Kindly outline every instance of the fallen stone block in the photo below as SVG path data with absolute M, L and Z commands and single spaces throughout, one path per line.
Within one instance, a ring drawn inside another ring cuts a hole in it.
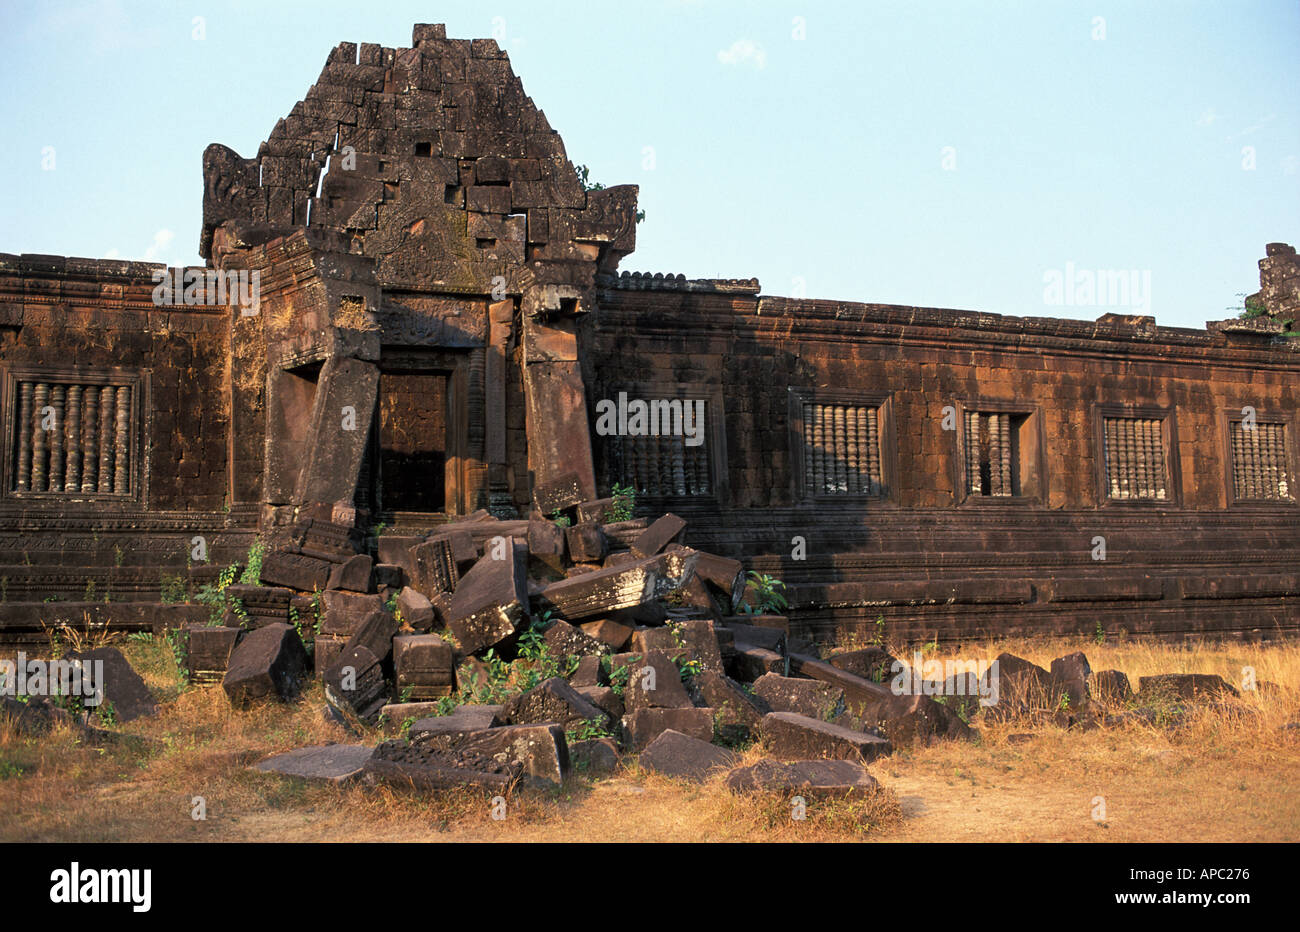
M 300 553 L 277 551 L 264 555 L 259 577 L 263 584 L 271 586 L 280 586 L 306 592 L 326 590 L 334 564 L 322 559 Z
M 583 633 L 607 645 L 611 651 L 616 652 L 623 650 L 630 640 L 635 629 L 631 626 L 607 619 L 585 623 L 579 626 Z
M 700 551 L 696 567 L 696 575 L 721 595 L 729 613 L 734 613 L 742 602 L 746 586 L 746 576 L 742 565 L 739 561 Z
M 1070 711 L 1078 711 L 1087 706 L 1089 701 L 1089 681 L 1092 671 L 1085 654 L 1081 652 L 1075 652 L 1053 660 L 1050 666 L 1050 675 L 1056 682 L 1056 690 L 1063 691 L 1068 698 Z
M 608 614 L 657 599 L 683 584 L 693 572 L 695 556 L 694 551 L 675 551 L 609 569 L 602 569 L 553 583 L 543 590 L 541 601 L 563 618 L 573 620 Z
M 1164 674 L 1139 677 L 1139 696 L 1151 694 L 1170 696 L 1190 701 L 1236 698 L 1240 695 L 1237 690 L 1219 676 L 1214 674 Z
M 655 556 L 664 550 L 669 544 L 678 542 L 687 525 L 685 520 L 669 512 L 657 519 L 635 539 L 630 548 L 634 555 L 642 558 Z
M 317 677 L 323 676 L 325 671 L 341 656 L 347 644 L 347 639 L 325 635 L 316 635 L 313 641 L 312 661 Z
M 377 724 L 387 734 L 395 734 L 403 731 L 405 727 L 425 718 L 438 716 L 442 707 L 441 701 L 421 700 L 417 701 L 396 702 L 390 701 L 382 707 Z
M 294 525 L 292 538 L 303 554 L 333 563 L 345 561 L 362 549 L 362 532 L 352 524 L 327 519 L 322 516 L 299 521 Z
M 747 682 L 753 682 L 766 673 L 773 673 L 784 675 L 789 672 L 789 665 L 783 656 L 773 651 L 737 642 L 732 661 L 732 671 L 734 678 Z
M 626 713 L 626 709 L 622 696 L 612 688 L 607 686 L 575 686 L 575 691 L 585 699 L 603 711 L 611 722 L 620 721 Z
M 412 587 L 407 586 L 399 593 L 396 606 L 404 623 L 419 632 L 426 632 L 434 626 L 436 616 L 434 608 L 430 600 Z
M 503 708 L 501 715 L 502 720 L 510 724 L 557 723 L 566 729 L 594 721 L 602 724 L 607 720 L 604 711 L 586 699 L 561 677 L 553 677 L 540 683 L 528 691 L 510 699 Z
M 737 647 L 756 647 L 775 652 L 783 656 L 788 653 L 788 640 L 786 632 L 781 628 L 753 625 L 724 620 L 723 624 L 731 631 Z
M 259 586 L 234 583 L 226 587 L 225 594 L 228 603 L 239 607 L 235 614 L 240 616 L 238 627 L 259 627 L 272 622 L 290 623 L 290 609 L 295 593 L 292 589 L 276 586 Z
M 381 590 L 388 589 L 400 591 L 405 585 L 406 575 L 404 570 L 399 566 L 392 564 L 376 563 L 373 567 L 374 587 Z
M 418 544 L 411 548 L 413 564 L 412 583 L 413 588 L 427 596 L 440 592 L 454 592 L 459 582 L 459 575 L 452 542 L 450 537 L 435 537 Z
M 828 661 L 832 666 L 869 681 L 886 685 L 903 668 L 896 659 L 881 647 L 870 647 L 862 649 L 839 652 L 829 657 Z
M 635 752 L 640 752 L 666 730 L 672 729 L 703 741 L 711 741 L 713 737 L 714 710 L 709 708 L 654 708 L 644 707 L 624 715 L 622 725 L 625 744 Z
M 889 740 L 861 732 L 855 731 L 794 713 L 784 712 L 772 712 L 765 715 L 760 729 L 773 757 L 789 761 L 825 758 L 871 761 L 878 757 L 892 753 L 893 748 Z
M 577 523 L 594 522 L 602 525 L 607 522 L 614 505 L 614 499 L 610 497 L 579 503 L 576 508 Z
M 726 780 L 728 788 L 737 793 L 763 792 L 819 798 L 842 797 L 858 798 L 871 796 L 879 790 L 879 783 L 857 761 L 843 760 L 812 760 L 785 762 L 768 759 L 762 759 L 754 764 L 732 770 Z
M 694 706 L 683 684 L 678 666 L 664 652 L 652 650 L 645 653 L 642 659 L 633 665 L 627 680 L 624 698 L 627 709 L 633 711 L 643 708 L 689 708 Z
M 580 658 L 577 666 L 573 673 L 569 675 L 568 681 L 575 689 L 585 686 L 598 686 L 607 685 L 608 681 L 602 656 L 597 654 L 590 654 Z
M 686 620 L 676 626 L 683 644 L 690 652 L 692 658 L 698 661 L 702 670 L 723 673 L 724 667 L 716 626 L 710 620 Z
M 380 535 L 377 540 L 378 563 L 400 566 L 407 584 L 415 577 L 415 563 L 410 549 L 424 541 L 424 537 L 403 535 Z
M 611 773 L 617 770 L 620 762 L 616 743 L 613 739 L 607 737 L 582 740 L 568 744 L 571 767 L 576 771 L 582 773 Z
M 360 777 L 365 763 L 372 755 L 372 748 L 362 745 L 337 744 L 301 748 L 273 756 L 256 764 L 251 768 L 257 771 L 271 773 L 308 780 L 339 784 L 350 782 Z
M 581 629 L 562 620 L 555 620 L 546 628 L 543 637 L 549 651 L 555 658 L 566 659 L 573 656 L 584 657 L 609 653 L 610 649 L 607 644 L 587 634 Z
M 634 562 L 638 559 L 630 550 L 617 550 L 607 554 L 602 565 L 605 569 Z
M 398 788 L 422 790 L 438 790 L 470 785 L 501 792 L 507 791 L 517 778 L 517 772 L 490 773 L 448 763 L 434 761 L 419 763 L 377 759 L 373 757 L 364 764 L 362 777 L 368 785 L 381 784 Z
M 372 593 L 375 588 L 372 557 L 359 553 L 345 562 L 335 565 L 331 571 L 326 588 L 336 590 L 341 589 L 361 593 Z
M 328 590 L 321 594 L 322 611 L 320 632 L 327 635 L 348 638 L 352 636 L 371 613 L 383 610 L 383 603 L 378 595 L 361 594 L 340 590 Z
M 986 721 L 998 722 L 1033 711 L 1055 711 L 1060 690 L 1049 672 L 1027 660 L 1005 652 L 1000 654 L 985 672 L 981 686 L 991 700 L 995 695 L 997 701 L 983 707 L 983 716 Z
M 479 549 L 475 541 L 474 532 L 461 526 L 459 521 L 456 525 L 450 526 L 433 534 L 431 538 L 445 539 L 450 545 L 452 557 L 458 572 L 461 576 L 465 575 L 474 565 L 480 557 Z M 502 530 L 501 533 L 511 533 Z M 487 534 L 487 530 L 481 533 Z
M 586 563 L 597 564 L 604 559 L 608 550 L 608 542 L 600 525 L 590 522 L 573 525 L 565 529 L 566 544 L 569 557 L 573 562 L 581 564 Z
M 735 743 L 756 737 L 760 728 L 763 715 L 772 710 L 760 697 L 749 693 L 737 682 L 721 674 L 710 671 L 705 671 L 690 678 L 686 684 L 688 693 L 696 706 L 715 708 L 715 730 L 719 736 Z
M 930 742 L 935 739 L 968 740 L 974 737 L 974 733 L 949 703 L 947 696 L 944 703 L 926 695 L 907 695 L 895 696 L 891 694 L 888 698 L 854 712 L 854 717 L 861 727 L 874 729 L 886 737 L 896 746 Z
M 561 475 L 552 480 L 539 483 L 534 487 L 534 505 L 543 515 L 550 516 L 581 504 L 586 498 L 582 491 L 580 478 L 576 472 L 569 472 Z
M 345 647 L 345 651 L 355 647 L 366 647 L 381 663 L 387 660 L 393 649 L 393 639 L 399 629 L 399 625 L 394 615 L 379 609 L 370 613 L 357 628 L 353 635 L 349 638 Z
M 459 735 L 482 731 L 502 725 L 501 717 L 504 707 L 500 705 L 487 705 L 467 704 L 456 707 L 450 714 L 439 716 L 425 716 L 420 718 L 411 725 L 409 735 L 412 741 L 425 737 Z
M 381 662 L 370 649 L 363 645 L 354 645 L 346 648 L 340 656 L 325 672 L 322 677 L 327 701 L 336 707 L 350 712 L 359 719 L 370 724 L 375 724 L 388 700 L 388 688 Z
M 227 670 L 230 656 L 242 633 L 241 629 L 233 626 L 215 626 L 191 625 L 186 630 L 186 667 L 190 683 L 197 684 L 220 682 Z
M 641 751 L 638 762 L 644 769 L 674 777 L 703 781 L 712 773 L 734 767 L 736 759 L 733 754 L 708 742 L 668 728 L 661 733 Z
M 843 689 L 830 684 L 811 679 L 801 679 L 781 676 L 773 673 L 766 673 L 753 682 L 754 694 L 764 700 L 773 711 L 792 712 L 823 721 L 830 721 L 845 710 Z
M 237 705 L 268 697 L 289 700 L 297 694 L 299 680 L 306 672 L 308 661 L 305 649 L 296 631 L 287 624 L 276 623 L 259 628 L 244 635 L 232 652 L 222 685 L 231 702 Z
M 570 764 L 564 730 L 559 724 L 513 724 L 465 734 L 424 736 L 412 746 L 494 761 L 499 765 L 519 765 L 524 775 L 535 781 L 551 784 L 561 784 L 568 775 Z
M 667 653 L 677 650 L 679 646 L 672 630 L 667 626 L 638 628 L 634 632 L 627 650 L 643 654 L 652 650 L 659 650 Z
M 1091 686 L 1092 691 L 1101 701 L 1113 704 L 1122 703 L 1133 695 L 1129 679 L 1122 671 L 1114 670 L 1103 670 L 1092 675 Z
M 397 691 L 404 697 L 416 699 L 427 699 L 448 696 L 455 691 L 454 659 L 452 646 L 436 634 L 398 635 L 392 639 Z
M 449 608 L 449 626 L 465 652 L 474 653 L 511 639 L 528 618 L 528 601 L 525 570 L 526 548 L 514 546 L 512 539 L 506 538 L 505 559 L 495 559 L 491 552 L 481 558 L 461 580 L 452 596 Z
M 145 682 L 132 667 L 120 650 L 112 647 L 99 647 L 83 651 L 70 651 L 63 655 L 62 660 L 82 666 L 82 687 L 93 687 L 94 697 L 83 697 L 83 704 L 103 717 L 122 723 L 155 714 L 157 710 L 156 703 Z
M 550 520 L 541 519 L 529 521 L 528 542 L 529 554 L 557 573 L 564 573 L 567 550 L 565 531 Z

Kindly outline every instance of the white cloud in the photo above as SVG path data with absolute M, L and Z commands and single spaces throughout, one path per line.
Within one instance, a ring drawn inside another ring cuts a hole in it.
M 766 53 L 762 46 L 749 39 L 738 39 L 727 49 L 718 51 L 717 56 L 719 62 L 726 65 L 736 66 L 746 63 L 750 63 L 759 70 L 766 66 Z
M 103 259 L 114 260 L 120 258 L 120 251 L 116 248 L 111 248 L 106 250 L 102 257 Z
M 1211 107 L 1204 111 L 1198 118 L 1196 122 L 1197 126 L 1210 126 L 1222 117 Z
M 168 247 L 174 239 L 175 235 L 172 231 L 165 229 L 161 229 L 155 233 L 152 244 L 144 250 L 144 261 L 153 261 L 160 258 L 160 253 Z

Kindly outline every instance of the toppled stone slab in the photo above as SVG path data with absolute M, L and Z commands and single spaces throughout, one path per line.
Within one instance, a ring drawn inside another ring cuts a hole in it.
M 620 761 L 616 744 L 613 739 L 607 737 L 571 742 L 568 747 L 571 765 L 574 770 L 583 773 L 610 773 L 616 771 Z
M 608 685 L 608 680 L 602 656 L 594 654 L 589 654 L 580 658 L 577 666 L 572 674 L 568 677 L 568 681 L 575 689 L 585 686 L 595 687 Z
M 454 653 L 450 644 L 436 634 L 417 634 L 413 635 L 400 635 L 392 639 L 396 683 L 399 694 L 414 699 L 425 699 L 449 696 L 455 690 Z
M 381 662 L 385 661 L 393 650 L 393 640 L 399 628 L 399 624 L 394 616 L 386 611 L 378 610 L 370 613 L 357 628 L 353 635 L 349 638 L 344 651 L 359 647 L 365 647 Z
M 437 593 L 454 591 L 460 582 L 453 542 L 450 537 L 433 537 L 410 548 L 413 566 L 411 577 L 413 588 L 427 596 L 431 596 Z
M 260 572 L 260 580 L 264 585 L 279 586 L 306 592 L 326 589 L 333 569 L 333 564 L 326 560 L 300 553 L 277 551 L 265 555 Z
M 656 600 L 684 583 L 694 571 L 695 552 L 680 550 L 606 569 L 601 569 L 553 583 L 543 590 L 541 600 L 561 617 L 572 621 L 606 614 Z
M 236 626 L 258 627 L 270 622 L 276 621 L 288 623 L 290 619 L 290 607 L 295 594 L 292 589 L 276 586 L 264 586 L 233 583 L 224 590 L 228 604 L 238 606 L 241 624 Z
M 372 757 L 372 748 L 362 745 L 336 744 L 301 748 L 274 756 L 255 764 L 251 769 L 309 780 L 323 781 L 335 784 L 349 782 L 359 777 L 367 760 Z
M 1089 701 L 1089 681 L 1092 671 L 1085 654 L 1079 651 L 1052 660 L 1050 667 L 1050 675 L 1056 682 L 1057 689 L 1063 691 L 1068 698 L 1070 710 L 1080 710 L 1087 706 Z
M 844 760 L 810 760 L 787 762 L 764 759 L 752 765 L 732 770 L 726 780 L 728 788 L 737 793 L 762 792 L 802 795 L 817 798 L 838 797 L 864 797 L 872 795 L 879 790 L 879 783 L 856 761 Z
M 538 483 L 533 490 L 535 508 L 544 515 L 549 516 L 580 504 L 587 499 L 582 490 L 580 478 L 576 472 L 567 472 L 552 480 Z
M 312 661 L 317 677 L 323 676 L 326 670 L 335 663 L 342 654 L 347 645 L 347 639 L 325 635 L 317 635 L 313 640 Z
M 562 620 L 555 620 L 548 626 L 543 635 L 546 646 L 554 657 L 564 659 L 574 656 L 581 657 L 610 653 L 610 649 L 608 645 L 575 626 Z
M 717 631 L 713 622 L 708 620 L 688 620 L 678 623 L 676 627 L 682 642 L 690 652 L 692 659 L 698 661 L 702 670 L 723 673 L 724 667 Z
M 610 721 L 616 722 L 621 720 L 626 712 L 625 704 L 621 695 L 609 686 L 587 686 L 575 685 L 575 691 L 584 698 L 602 710 L 608 717 Z
M 529 554 L 557 573 L 562 573 L 565 568 L 565 561 L 567 550 L 565 530 L 561 528 L 552 521 L 541 518 L 530 520 L 527 537 Z
M 434 626 L 435 620 L 435 613 L 433 605 L 427 597 L 410 586 L 406 586 L 399 593 L 396 606 L 404 623 L 419 632 L 426 632 Z
M 789 670 L 788 662 L 782 655 L 770 650 L 745 644 L 737 641 L 732 659 L 731 671 L 737 679 L 751 683 L 767 673 L 773 673 L 784 676 Z
M 608 551 L 608 541 L 600 525 L 593 522 L 575 524 L 565 529 L 565 538 L 569 558 L 576 563 L 598 563 L 604 559 Z
M 892 695 L 872 705 L 858 708 L 854 715 L 859 726 L 877 730 L 896 746 L 927 743 L 935 739 L 968 740 L 974 737 L 974 733 L 949 702 L 955 701 L 947 697 L 943 703 L 929 696 L 908 694 L 897 696 Z
M 514 783 L 518 776 L 519 767 L 494 773 L 433 759 L 426 761 L 396 761 L 372 758 L 364 764 L 362 777 L 368 785 L 382 784 L 395 787 L 425 790 L 438 790 L 470 785 L 474 785 L 493 790 L 505 791 Z
M 708 742 L 668 728 L 659 734 L 639 755 L 640 767 L 670 776 L 702 781 L 708 777 L 710 773 L 732 767 L 735 763 L 735 755 Z
M 740 561 L 700 551 L 696 567 L 696 574 L 722 597 L 729 612 L 735 612 L 741 604 L 746 586 L 745 572 Z
M 69 662 L 82 664 L 84 670 L 89 669 L 95 677 L 93 684 L 98 704 L 92 708 L 103 717 L 110 717 L 120 723 L 156 714 L 156 702 L 144 681 L 118 649 L 111 647 L 99 647 L 89 650 L 68 652 L 61 659 Z M 83 671 L 83 685 L 86 675 Z
M 350 638 L 367 618 L 374 612 L 383 610 L 383 602 L 377 594 L 367 594 L 355 593 L 343 590 L 328 590 L 321 595 L 322 607 L 320 630 L 322 634 L 345 638 Z
M 663 551 L 669 544 L 678 542 L 687 525 L 685 520 L 668 512 L 656 520 L 634 540 L 630 548 L 634 555 L 642 558 L 654 556 Z
M 526 585 L 525 560 L 526 548 L 515 546 L 511 538 L 505 538 L 504 559 L 497 559 L 492 547 L 460 581 L 452 597 L 449 612 L 449 626 L 465 652 L 474 653 L 499 644 L 513 637 L 528 616 L 528 599 Z
M 824 721 L 829 721 L 844 711 L 844 693 L 841 688 L 811 679 L 801 679 L 766 673 L 753 682 L 754 694 L 764 700 L 773 711 L 792 712 Z
M 652 650 L 656 650 L 671 654 L 679 648 L 673 632 L 669 627 L 645 627 L 636 629 L 633 634 L 628 650 L 632 652 L 644 654 Z
M 186 665 L 189 680 L 193 685 L 220 682 L 228 667 L 230 657 L 242 633 L 240 628 L 227 626 L 190 625 L 185 631 Z
M 536 781 L 552 784 L 560 784 L 568 775 L 570 764 L 563 728 L 555 724 L 516 724 L 461 734 L 428 735 L 410 743 L 414 753 L 428 752 L 457 755 L 474 761 L 488 761 L 502 769 L 518 767 L 520 773 Z
M 501 715 L 502 720 L 511 724 L 556 723 L 568 729 L 592 721 L 603 723 L 607 720 L 605 712 L 577 692 L 567 681 L 560 677 L 553 677 L 540 683 L 527 692 L 512 698 L 504 706 Z
M 331 572 L 326 588 L 336 590 L 340 589 L 362 593 L 372 593 L 375 588 L 373 559 L 368 555 L 359 554 L 342 563 L 335 565 Z
M 680 672 L 676 664 L 662 651 L 653 650 L 645 653 L 641 660 L 633 663 L 627 680 L 624 700 L 628 710 L 633 711 L 643 708 L 689 708 L 694 705 L 682 682 Z
M 901 667 L 897 660 L 884 649 L 879 647 L 869 647 L 861 649 L 836 653 L 828 658 L 829 664 L 839 669 L 869 681 L 887 685 Z
M 878 757 L 892 753 L 893 748 L 889 740 L 861 732 L 855 731 L 794 713 L 772 712 L 763 717 L 762 734 L 775 758 L 790 761 L 826 758 L 872 761 Z
M 999 722 L 1037 710 L 1055 710 L 1061 689 L 1049 672 L 1027 660 L 1005 652 L 999 655 L 984 675 L 982 686 L 990 698 L 997 696 L 997 701 L 983 708 L 983 715 L 986 721 Z
M 703 741 L 711 741 L 713 736 L 713 726 L 714 710 L 709 708 L 640 708 L 624 716 L 622 721 L 625 743 L 632 751 L 640 752 L 665 730 L 672 729 Z
M 363 645 L 348 646 L 336 661 L 325 672 L 322 677 L 327 701 L 338 708 L 347 710 L 363 721 L 374 725 L 388 700 L 388 690 L 381 661 L 369 648 Z
M 1129 679 L 1124 672 L 1116 670 L 1103 670 L 1093 674 L 1091 682 L 1091 689 L 1094 695 L 1103 702 L 1114 704 L 1122 703 L 1133 695 Z
M 299 680 L 306 673 L 308 660 L 305 649 L 294 628 L 286 624 L 274 623 L 247 633 L 233 650 L 227 670 L 222 682 L 223 688 L 233 704 L 240 705 L 247 702 L 269 697 L 288 700 L 297 694 Z
M 1213 700 L 1239 697 L 1238 690 L 1216 674 L 1163 674 L 1139 677 L 1140 695 L 1146 695 L 1150 693 L 1166 695 L 1190 701 Z
M 745 741 L 758 735 L 763 715 L 772 710 L 762 699 L 745 691 L 740 684 L 721 674 L 710 671 L 705 671 L 690 678 L 686 685 L 688 693 L 696 706 L 715 708 L 715 729 L 720 737 L 733 742 Z
M 633 626 L 608 619 L 602 619 L 596 621 L 588 622 L 579 626 L 583 633 L 607 645 L 611 651 L 618 652 L 623 650 L 630 640 L 635 630 Z
M 500 726 L 503 706 L 497 705 L 481 705 L 467 704 L 459 706 L 447 715 L 421 717 L 410 726 L 409 736 L 413 741 L 423 737 L 467 734 Z M 398 706 L 385 708 L 401 708 Z

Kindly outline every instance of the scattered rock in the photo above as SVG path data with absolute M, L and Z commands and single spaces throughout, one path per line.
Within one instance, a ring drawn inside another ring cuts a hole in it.
M 735 758 L 733 754 L 708 742 L 671 729 L 665 729 L 640 753 L 639 762 L 643 768 L 670 776 L 687 778 L 698 781 L 704 780 L 710 772 L 734 766 Z
M 873 760 L 877 757 L 891 753 L 893 749 L 889 740 L 861 732 L 855 731 L 794 713 L 784 712 L 772 712 L 763 717 L 762 734 L 774 757 L 789 761 L 823 758 Z
M 726 780 L 728 788 L 735 792 L 769 792 L 801 795 L 818 798 L 835 797 L 868 797 L 879 791 L 879 784 L 860 763 L 848 760 L 806 760 L 786 762 L 765 758 L 752 765 L 732 770 Z
M 310 780 L 315 780 L 338 784 L 348 782 L 359 777 L 366 762 L 372 755 L 372 748 L 362 745 L 336 744 L 301 748 L 271 757 L 253 766 L 254 770 Z

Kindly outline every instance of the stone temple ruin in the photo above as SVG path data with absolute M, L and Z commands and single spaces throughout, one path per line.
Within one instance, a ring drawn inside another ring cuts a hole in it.
M 341 627 L 322 629 L 316 667 L 323 671 L 346 650 L 381 655 L 404 636 L 368 604 L 401 593 L 405 618 L 449 622 L 467 654 L 507 640 L 534 602 L 586 627 L 684 584 L 686 617 L 733 618 L 745 568 L 780 578 L 789 588 L 788 637 L 826 643 L 885 630 L 892 640 L 1105 632 L 1281 637 L 1300 628 L 1300 512 L 1297 497 L 1300 272 L 1294 248 L 1270 244 L 1252 316 L 1192 330 L 1157 326 L 1152 318 L 1107 314 L 1094 322 L 762 296 L 756 279 L 700 280 L 619 271 L 636 244 L 637 187 L 585 190 L 562 144 L 493 40 L 448 40 L 442 27 L 417 25 L 409 50 L 340 43 L 317 80 L 250 159 L 216 143 L 203 154 L 202 270 L 40 255 L 0 255 L 0 578 L 0 642 L 38 643 L 57 619 L 154 631 L 207 620 L 209 609 L 168 592 L 209 582 L 260 538 L 269 545 L 260 576 L 238 592 L 264 657 L 283 654 L 284 625 L 319 609 L 323 590 Z M 396 648 L 396 680 L 423 696 L 445 695 L 451 662 L 426 643 Z M 636 401 L 661 402 L 652 412 L 701 412 L 697 436 L 637 431 Z M 201 672 L 223 672 L 238 631 L 222 626 L 192 645 Z M 615 485 L 634 489 L 637 520 L 611 521 Z M 264 663 L 246 679 L 251 694 L 275 688 Z M 549 562 L 556 578 L 530 586 L 525 569 Z M 504 539 L 508 557 L 480 570 L 482 555 Z M 611 402 L 621 414 L 612 433 L 597 417 Z M 750 629 L 749 649 L 777 647 Z M 668 512 L 689 528 L 650 522 Z

